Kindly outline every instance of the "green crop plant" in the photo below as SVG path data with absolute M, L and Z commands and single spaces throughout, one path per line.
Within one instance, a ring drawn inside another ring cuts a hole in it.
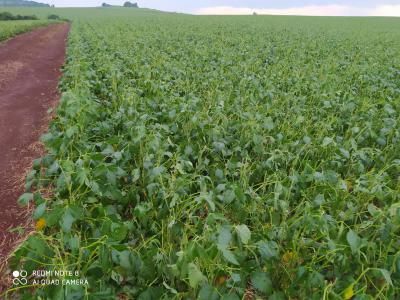
M 13 286 L 6 296 L 18 293 L 22 299 L 286 299 L 398 299 L 400 295 L 400 139 L 399 121 L 400 101 L 400 24 L 396 18 L 335 18 L 251 16 L 245 17 L 204 17 L 141 11 L 118 14 L 119 10 L 109 9 L 87 17 L 66 15 L 73 23 L 68 42 L 67 59 L 60 85 L 63 93 L 55 118 L 43 139 L 49 154 L 34 161 L 34 167 L 27 179 L 26 192 L 18 201 L 25 205 L 32 199 L 36 206 L 33 216 L 37 223 L 37 232 L 29 237 L 13 255 L 10 269 L 38 270 L 71 270 L 89 282 L 84 285 Z

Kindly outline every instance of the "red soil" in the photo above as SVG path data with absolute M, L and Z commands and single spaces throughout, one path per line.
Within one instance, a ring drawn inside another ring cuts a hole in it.
M 49 120 L 48 109 L 55 107 L 59 98 L 59 93 L 57 88 L 60 75 L 65 56 L 66 41 L 70 26 L 66 23 L 61 23 L 38 29 L 18 36 L 4 43 L 0 43 L 0 267 L 11 251 L 22 237 L 19 233 L 8 231 L 13 227 L 29 227 L 29 210 L 25 208 L 19 208 L 15 202 L 24 191 L 25 176 L 29 171 L 33 159 L 40 157 L 43 153 L 42 145 L 38 141 L 41 134 L 45 131 Z M 3 272 L 0 277 L 7 276 Z

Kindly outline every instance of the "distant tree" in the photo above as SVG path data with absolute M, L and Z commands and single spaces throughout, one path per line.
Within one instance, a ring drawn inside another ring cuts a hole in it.
M 16 16 L 17 20 L 38 20 L 38 17 L 34 15 L 26 15 L 20 16 L 22 15 L 18 15 Z
M 21 20 L 36 20 L 38 19 L 37 16 L 33 15 L 15 15 L 15 16 L 8 12 L 1 12 L 0 15 L 0 20 L 3 21 Z
M 48 16 L 47 19 L 52 20 L 59 20 L 60 18 L 58 15 L 52 14 Z
M 102 7 L 111 7 L 112 5 L 106 3 L 102 3 Z
M 138 4 L 136 3 L 132 3 L 128 1 L 126 2 L 125 2 L 123 6 L 126 7 L 138 8 Z
M 255 16 L 258 15 L 257 12 L 253 12 L 254 17 Z
M 33 1 L 17 0 L 0 0 L 0 6 L 7 7 L 50 7 L 50 5 Z
M 0 15 L 0 20 L 6 21 L 9 20 L 13 20 L 14 16 L 11 13 L 7 12 L 1 12 Z

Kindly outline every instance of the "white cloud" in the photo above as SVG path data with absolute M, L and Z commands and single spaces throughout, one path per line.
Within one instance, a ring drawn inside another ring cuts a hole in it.
M 208 7 L 202 8 L 197 11 L 197 14 L 208 15 L 247 15 L 255 13 L 259 14 L 278 15 L 291 15 L 326 16 L 400 16 L 400 5 L 383 5 L 372 8 L 365 8 L 353 6 L 332 4 L 333 5 L 314 5 L 299 7 L 295 7 L 280 9 L 258 8 L 236 7 L 224 6 Z
M 371 15 L 380 16 L 400 16 L 400 5 L 382 5 L 377 7 L 371 12 L 370 16 Z

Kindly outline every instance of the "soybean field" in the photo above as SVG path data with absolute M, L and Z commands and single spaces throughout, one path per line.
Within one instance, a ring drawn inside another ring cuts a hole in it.
M 21 205 L 34 205 L 35 230 L 10 258 L 10 269 L 25 269 L 30 275 L 35 270 L 69 270 L 85 283 L 72 285 L 35 284 L 10 288 L 6 297 L 18 294 L 23 299 L 356 299 L 400 299 L 400 23 L 398 18 L 238 16 L 197 16 L 142 10 L 97 9 L 91 14 L 59 9 L 56 13 L 72 20 L 61 84 L 62 97 L 48 132 L 42 138 L 47 150 L 44 157 L 35 160 L 26 182 L 26 192 L 18 200 Z

